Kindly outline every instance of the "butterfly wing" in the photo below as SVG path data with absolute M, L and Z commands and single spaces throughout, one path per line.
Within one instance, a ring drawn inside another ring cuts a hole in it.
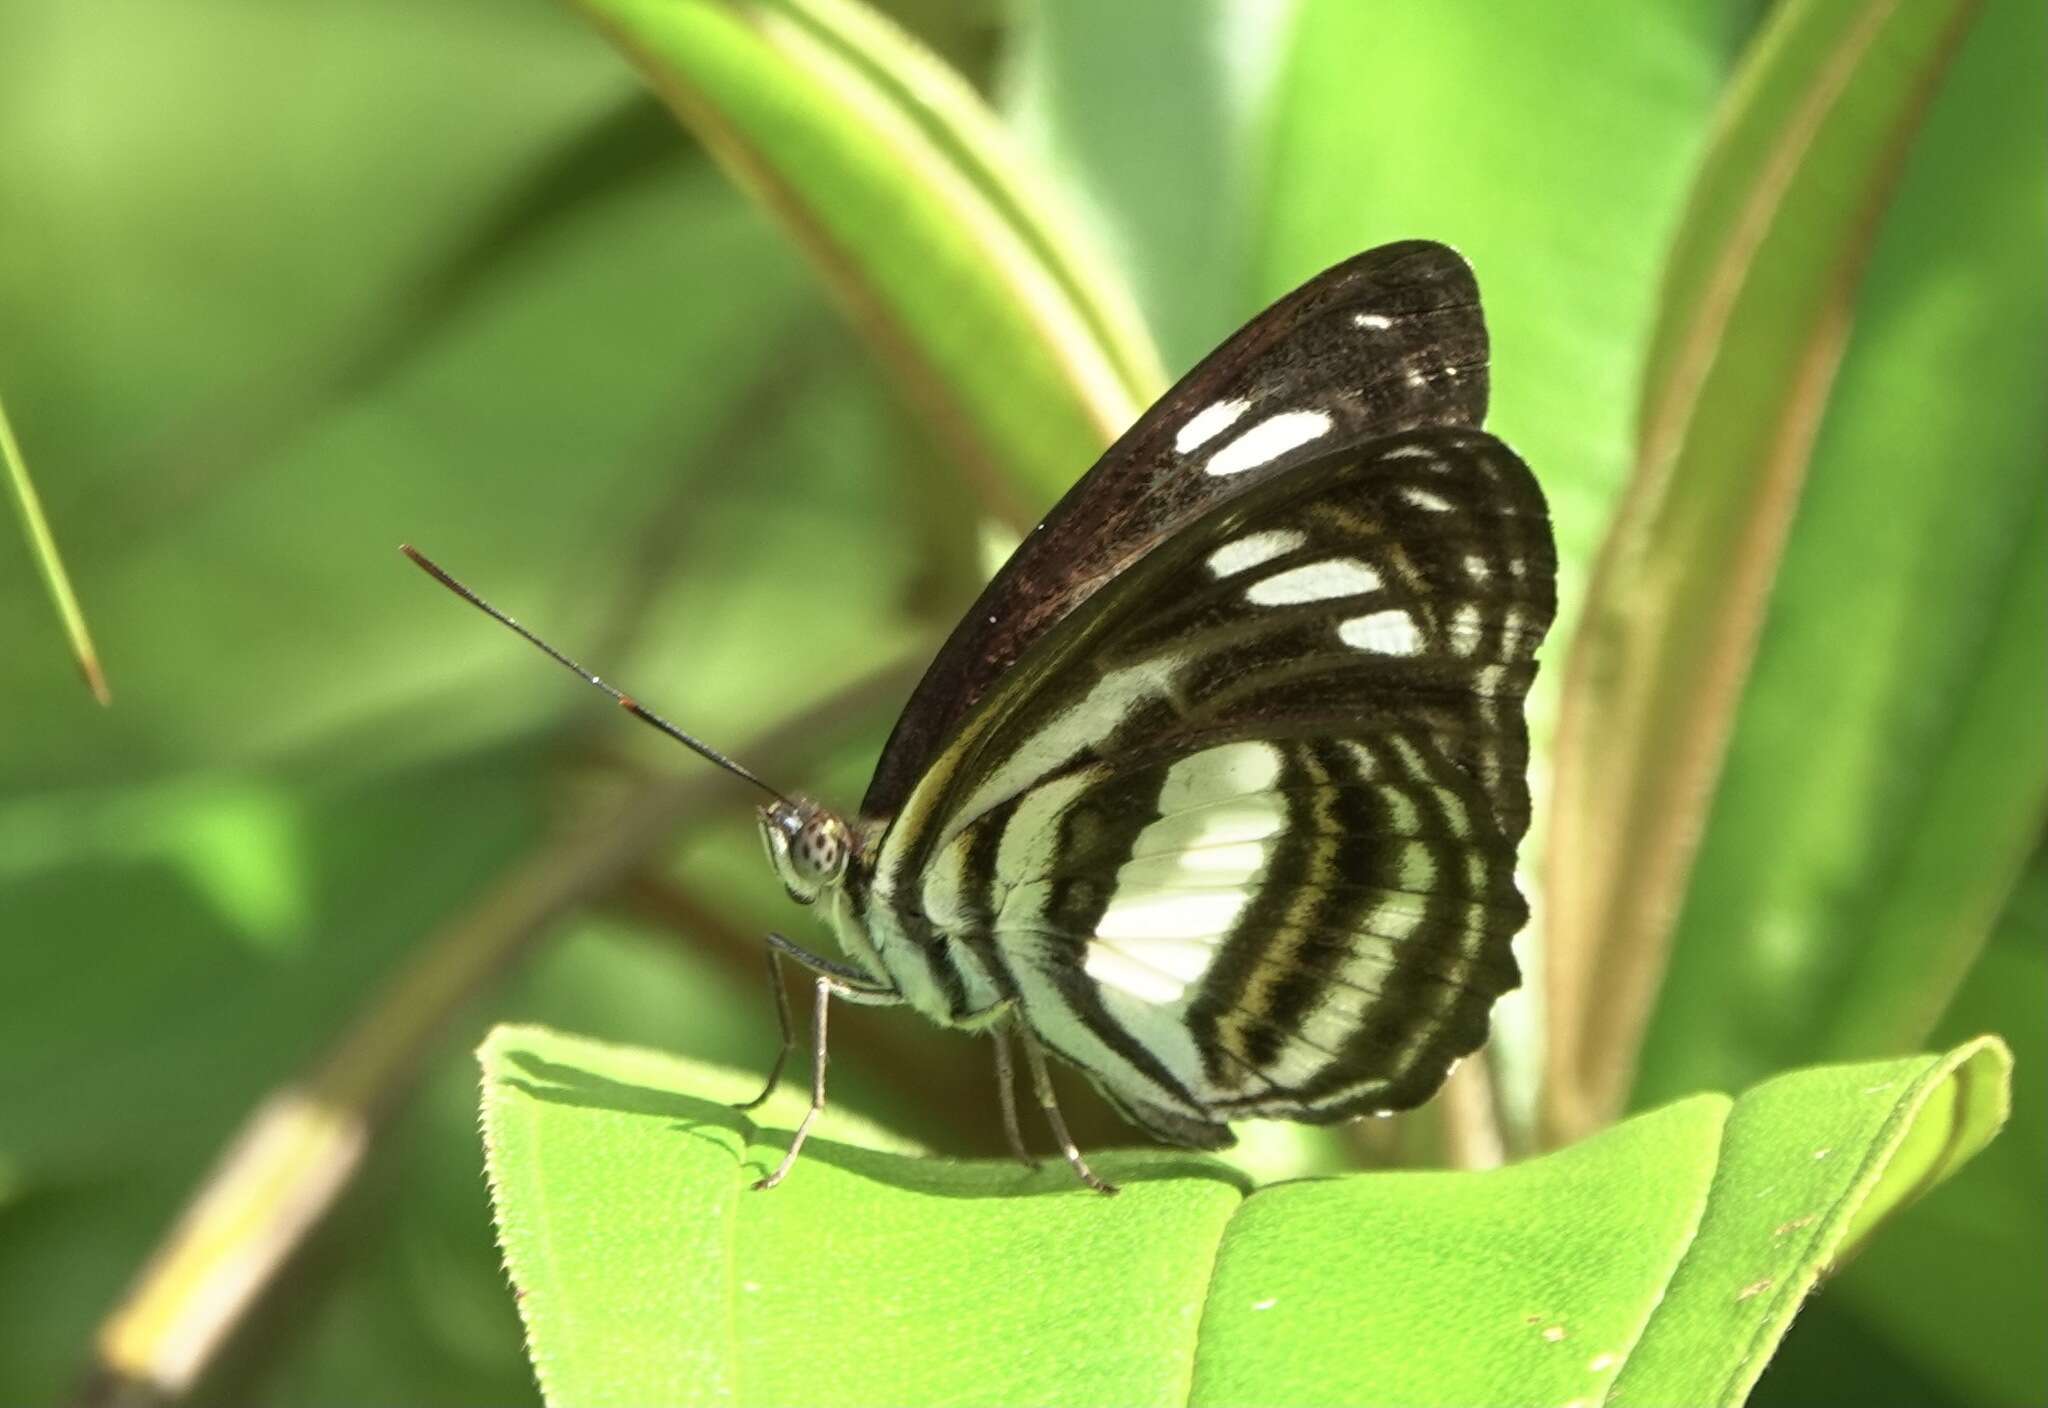
M 1140 1124 L 1178 1143 L 1227 1143 L 1222 1121 L 1247 1115 L 1322 1120 L 1419 1104 L 1485 1036 L 1491 1003 L 1519 980 L 1508 943 L 1527 917 L 1512 871 L 1529 813 L 1523 702 L 1554 607 L 1555 556 L 1543 498 L 1524 464 L 1497 440 L 1477 430 L 1437 427 L 1389 436 L 1297 466 L 1209 507 L 1034 640 L 932 763 L 877 846 L 863 905 L 886 962 L 909 990 L 937 991 L 957 1016 L 1009 999 L 1045 1043 L 1082 1068 Z
M 945 741 L 1003 673 L 1038 638 L 1128 565 L 1203 511 L 1309 459 L 1376 435 L 1424 425 L 1479 426 L 1487 398 L 1487 341 L 1475 282 L 1463 258 L 1440 243 L 1409 241 L 1370 250 L 1326 271 L 1262 313 L 1190 372 L 1119 439 L 1037 527 L 987 587 L 939 652 L 898 720 L 861 809 L 871 820 L 893 816 Z

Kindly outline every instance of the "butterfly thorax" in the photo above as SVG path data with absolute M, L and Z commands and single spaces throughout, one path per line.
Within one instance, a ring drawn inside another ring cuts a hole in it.
M 995 979 L 995 969 L 974 950 L 989 939 L 986 926 L 930 912 L 920 891 L 892 886 L 878 874 L 883 843 L 891 830 L 889 818 L 863 818 L 851 824 L 815 803 L 799 799 L 773 803 L 760 809 L 761 830 L 770 859 L 792 900 L 821 910 L 843 953 L 875 983 L 941 1025 L 978 1030 L 1008 1008 L 1015 992 Z

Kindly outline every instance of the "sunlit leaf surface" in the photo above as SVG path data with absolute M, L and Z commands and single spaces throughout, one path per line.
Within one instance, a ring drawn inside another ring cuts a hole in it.
M 762 1194 L 748 1186 L 777 1159 L 801 1097 L 787 1090 L 754 1121 L 722 1103 L 750 1095 L 750 1078 L 532 1028 L 499 1028 L 484 1048 L 483 1126 L 499 1229 L 543 1391 L 553 1403 L 861 1403 L 1038 1402 L 1349 1404 L 1556 1401 L 1614 1391 L 1619 1402 L 1738 1402 L 1823 1267 L 1858 1243 L 1877 1219 L 1975 1154 L 2005 1120 L 2009 1059 L 1996 1041 L 1977 1041 L 1947 1055 L 1789 1074 L 1734 1100 L 1702 1095 L 1637 1118 L 1564 1152 L 1491 1173 L 1361 1174 L 1246 1190 L 1238 1175 L 1208 1159 L 1162 1151 L 1103 1155 L 1097 1166 L 1125 1187 L 1114 1199 L 1078 1187 L 1058 1160 L 1038 1171 L 884 1151 L 857 1123 L 822 1124 L 786 1184 Z

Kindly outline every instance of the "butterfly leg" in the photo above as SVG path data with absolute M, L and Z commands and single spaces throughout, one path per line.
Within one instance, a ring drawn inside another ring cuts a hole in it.
M 1022 1138 L 1016 1105 L 1014 1069 L 1007 1022 L 999 1022 L 990 1029 L 994 1044 L 1000 1109 L 1005 1133 L 1012 1152 L 1019 1161 L 1034 1171 L 1040 1167 L 1039 1161 L 1031 1155 Z
M 812 1026 L 812 1103 L 792 1136 L 788 1151 L 773 1172 L 754 1183 L 753 1188 L 758 1191 L 775 1187 L 784 1179 L 794 1164 L 812 1126 L 825 1105 L 825 1076 L 827 1064 L 827 1014 L 836 983 L 828 976 L 821 975 L 816 979 Z
M 778 1087 L 795 1040 L 794 1024 L 781 967 L 781 954 L 772 942 L 764 947 L 772 992 L 774 997 L 781 1043 L 760 1094 L 751 1100 L 733 1107 L 740 1110 L 753 1110 L 766 1102 Z
M 1060 1113 L 1042 1049 L 1029 1031 L 1020 1030 L 1018 1034 L 1023 1047 L 1036 1096 L 1067 1161 L 1081 1180 L 1090 1187 L 1104 1194 L 1115 1194 L 1118 1190 L 1117 1186 L 1102 1179 L 1092 1171 L 1079 1151 Z
M 768 935 L 771 963 L 785 954 L 821 971 L 815 980 L 812 1025 L 812 1100 L 809 1108 L 793 1134 L 789 1148 L 773 1172 L 752 1185 L 757 1191 L 773 1188 L 783 1180 L 793 1166 L 811 1128 L 825 1104 L 828 1014 L 830 1001 L 834 996 L 863 1005 L 895 1005 L 904 1000 L 895 988 L 875 983 L 859 970 L 813 955 L 779 934 Z M 776 970 L 778 993 L 781 989 L 779 966 Z M 786 1019 L 787 1007 L 784 996 L 782 1010 Z
M 862 970 L 817 955 L 773 931 L 766 936 L 766 953 L 771 985 L 776 1005 L 781 1044 L 760 1096 L 733 1107 L 745 1111 L 761 1106 L 778 1088 L 789 1055 L 795 1045 L 795 1029 L 780 962 L 785 955 L 813 971 L 840 980 L 839 995 L 852 1000 L 884 1005 L 900 1000 L 894 989 L 878 984 Z

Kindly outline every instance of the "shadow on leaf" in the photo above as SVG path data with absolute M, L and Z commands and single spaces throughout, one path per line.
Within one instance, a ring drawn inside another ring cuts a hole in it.
M 749 1153 L 735 1165 L 748 1182 L 767 1174 L 774 1161 L 766 1152 L 787 1150 L 791 1131 L 762 1128 L 741 1109 L 713 1100 L 603 1076 L 524 1051 L 509 1050 L 504 1057 L 527 1077 L 500 1077 L 500 1083 L 546 1103 L 673 1120 L 672 1129 L 732 1149 L 732 1142 L 714 1137 L 713 1129 L 740 1138 Z M 1007 1161 L 967 1161 L 885 1152 L 814 1135 L 806 1143 L 801 1162 L 827 1165 L 867 1181 L 913 1194 L 951 1198 L 1030 1197 L 1068 1193 L 1100 1197 L 1081 1185 L 1056 1154 L 1046 1157 L 1036 1172 Z M 1110 1180 L 1123 1186 L 1195 1178 L 1228 1184 L 1244 1195 L 1251 1191 L 1250 1179 L 1234 1168 L 1188 1151 L 1132 1149 L 1091 1156 L 1091 1162 Z

